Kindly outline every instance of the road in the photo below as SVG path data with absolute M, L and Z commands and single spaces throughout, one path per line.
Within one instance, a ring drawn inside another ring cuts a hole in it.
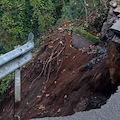
M 104 105 L 99 109 L 95 109 L 85 112 L 78 112 L 73 115 L 69 116 L 61 117 L 50 117 L 42 118 L 30 119 L 33 120 L 120 120 L 120 87 L 119 85 L 117 92 L 115 94 L 111 95 L 110 99 L 106 102 L 108 103 Z

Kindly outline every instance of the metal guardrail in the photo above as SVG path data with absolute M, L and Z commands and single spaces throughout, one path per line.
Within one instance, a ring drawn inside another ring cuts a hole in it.
M 22 46 L 19 46 L 15 49 L 1 56 L 0 57 L 0 79 L 1 79 L 11 73 L 17 69 L 21 67 L 31 60 L 32 59 L 32 55 L 30 51 L 34 48 L 34 44 L 33 40 L 29 40 L 27 43 Z M 32 33 L 29 34 L 29 35 L 30 36 Z
M 15 71 L 15 80 L 14 89 L 14 93 L 15 99 L 14 97 L 15 102 L 14 107 L 14 120 L 20 120 L 20 113 L 19 108 L 21 97 L 21 80 L 20 67 L 24 66 L 25 64 L 29 62 L 32 58 L 31 50 L 34 48 L 34 44 L 33 40 L 34 36 L 33 33 L 29 33 L 28 38 L 28 42 L 25 44 L 24 45 L 15 47 L 15 49 L 1 56 L 0 57 L 0 79 L 4 78 L 6 76 L 11 73 Z

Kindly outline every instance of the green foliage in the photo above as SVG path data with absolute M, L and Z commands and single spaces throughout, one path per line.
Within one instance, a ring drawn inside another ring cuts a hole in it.
M 0 54 L 2 54 L 6 53 L 6 51 L 3 45 L 2 44 L 1 42 L 0 44 Z
M 51 0 L 14 0 L 3 0 L 5 1 L 0 1 L 0 27 L 1 25 L 0 32 L 0 40 L 3 44 L 5 47 L 8 40 L 9 46 L 7 51 L 9 51 L 13 49 L 13 47 L 19 44 L 25 44 L 23 43 L 27 42 L 27 37 L 29 32 L 33 32 L 35 36 L 35 38 L 39 37 L 40 35 L 47 34 L 51 27 L 55 22 L 54 13 L 54 5 Z
M 117 4 L 120 4 L 120 0 L 116 0 Z
M 62 2 L 59 1 L 61 0 L 51 0 L 53 4 L 54 10 L 53 8 L 54 12 L 53 16 L 55 19 L 55 23 L 60 17 L 61 19 L 62 11 L 61 10 L 63 6 Z
M 45 1 L 41 0 L 31 0 L 31 5 L 33 6 L 34 14 L 33 12 L 33 17 L 34 21 L 36 21 L 38 25 L 38 34 L 41 35 L 41 33 L 47 33 L 48 30 L 49 32 L 49 28 L 50 28 L 53 23 L 54 25 L 54 21 L 55 21 L 53 16 L 54 12 L 53 9 L 54 11 L 53 2 L 52 4 L 51 0 L 43 0 Z
M 68 31 L 72 31 L 74 27 L 73 24 L 72 26 L 68 26 L 67 29 Z
M 78 29 L 74 32 L 77 34 L 78 34 L 83 37 L 87 39 L 88 40 L 92 41 L 93 43 L 97 43 L 99 41 L 96 37 L 89 33 L 84 30 L 80 29 Z
M 100 11 L 97 13 L 101 16 L 97 16 L 97 18 L 93 21 L 91 21 L 91 26 L 93 24 L 96 28 L 96 30 L 100 32 L 104 22 L 107 20 L 108 12 L 108 10 L 103 10 L 105 11 Z
M 0 99 L 1 99 L 3 95 L 6 91 L 9 86 L 10 83 L 13 79 L 14 81 L 14 73 L 12 73 L 10 74 L 4 78 L 2 80 L 0 83 Z
M 17 1 L 18 0 L 14 1 L 11 0 L 7 1 L 9 0 L 3 0 L 5 1 L 1 1 L 1 15 L 0 22 L 1 20 L 0 24 L 2 29 L 4 29 L 1 31 L 5 31 L 5 32 L 10 35 L 9 40 L 9 44 L 14 45 L 18 45 L 19 43 L 23 43 L 24 40 L 26 36 L 24 33 L 24 27 L 23 20 L 24 16 L 25 4 L 25 0 L 19 1 L 21 0 Z M 8 38 L 5 37 L 7 36 L 3 36 L 3 39 L 7 39 L 8 42 Z

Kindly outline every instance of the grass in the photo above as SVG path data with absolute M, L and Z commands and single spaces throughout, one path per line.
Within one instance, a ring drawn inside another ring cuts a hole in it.
M 80 29 L 78 29 L 74 32 L 77 34 L 78 34 L 88 40 L 93 41 L 91 42 L 96 43 L 100 40 L 96 38 L 96 37 L 89 33 L 84 30 Z

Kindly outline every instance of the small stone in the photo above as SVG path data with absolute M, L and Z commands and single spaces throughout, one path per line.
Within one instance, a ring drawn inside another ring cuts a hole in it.
M 44 105 L 40 105 L 39 109 L 41 110 L 45 110 L 45 106 Z
M 47 91 L 43 90 L 42 89 L 42 93 L 45 93 Z
M 120 14 L 118 16 L 120 19 Z
M 88 67 L 88 69 L 92 70 L 93 66 L 93 63 L 91 62 L 89 62 Z
M 41 98 L 41 96 L 39 95 L 37 95 L 37 98 Z
M 64 98 L 67 98 L 67 95 L 65 95 Z
M 41 115 L 41 113 L 38 113 L 38 115 Z
M 113 42 L 118 43 L 120 44 L 120 38 L 115 35 L 114 36 L 112 39 Z
M 61 111 L 60 107 L 57 111 L 59 113 Z
M 75 73 L 75 71 L 72 71 L 71 75 Z
M 57 82 L 58 81 L 53 82 L 56 84 Z
M 51 94 L 46 94 L 46 97 L 49 97 L 50 95 Z
M 75 56 L 73 56 L 73 59 L 75 59 Z

